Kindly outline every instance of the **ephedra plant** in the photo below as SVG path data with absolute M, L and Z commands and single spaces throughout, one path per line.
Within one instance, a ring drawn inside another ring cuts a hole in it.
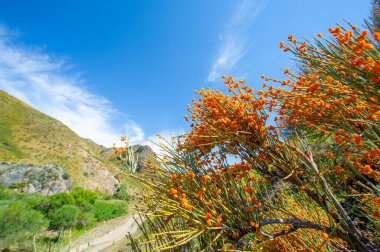
M 379 221 L 380 205 L 379 191 L 380 171 L 380 119 L 379 96 L 380 70 L 379 33 L 368 30 L 361 31 L 355 26 L 348 25 L 347 30 L 340 26 L 330 29 L 327 37 L 317 33 L 314 42 L 298 41 L 290 35 L 287 43 L 281 42 L 279 47 L 292 54 L 301 65 L 302 70 L 298 75 L 284 70 L 285 79 L 281 81 L 263 76 L 263 90 L 254 91 L 243 81 L 222 75 L 228 93 L 209 89 L 195 92 L 200 96 L 187 106 L 191 115 L 184 118 L 190 122 L 190 131 L 178 137 L 173 147 L 163 146 L 168 153 L 160 158 L 160 164 L 147 164 L 147 172 L 139 178 L 150 189 L 141 195 L 140 212 L 146 220 L 140 226 L 143 236 L 136 240 L 131 237 L 131 247 L 136 251 L 154 250 L 161 251 L 364 251 L 380 251 Z

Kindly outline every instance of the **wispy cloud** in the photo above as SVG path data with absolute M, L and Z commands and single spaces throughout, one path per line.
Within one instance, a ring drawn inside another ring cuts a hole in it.
M 114 109 L 109 101 L 103 97 L 92 93 L 84 88 L 84 81 L 79 75 L 69 74 L 67 70 L 71 67 L 64 61 L 44 52 L 40 47 L 28 47 L 19 43 L 13 32 L 3 26 L 0 26 L 0 89 L 4 90 L 14 96 L 24 101 L 39 110 L 61 121 L 82 137 L 89 138 L 96 142 L 105 146 L 111 146 L 113 142 L 117 141 L 121 132 L 122 125 L 114 125 L 112 122 L 115 115 L 120 113 Z M 134 121 L 128 121 L 124 126 L 128 133 L 131 140 L 136 143 L 144 141 L 144 132 Z
M 225 27 L 223 32 L 219 36 L 220 41 L 221 41 L 218 53 L 215 59 L 210 72 L 207 78 L 209 82 L 214 82 L 221 74 L 230 72 L 244 55 L 249 51 L 249 44 L 247 40 L 247 33 L 249 28 L 261 12 L 266 7 L 266 0 L 242 0 L 239 4 L 232 12 L 232 16 L 227 20 L 229 20 Z

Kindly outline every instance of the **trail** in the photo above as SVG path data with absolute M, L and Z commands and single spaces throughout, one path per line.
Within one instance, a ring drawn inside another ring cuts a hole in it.
M 62 251 L 65 252 L 79 252 L 83 251 L 96 252 L 111 246 L 115 243 L 126 237 L 128 232 L 133 233 L 138 229 L 138 226 L 133 218 L 134 215 L 137 220 L 139 215 L 131 213 L 127 215 L 116 218 L 106 222 L 106 223 L 100 225 L 78 237 L 76 240 L 72 241 L 70 245 L 66 246 Z

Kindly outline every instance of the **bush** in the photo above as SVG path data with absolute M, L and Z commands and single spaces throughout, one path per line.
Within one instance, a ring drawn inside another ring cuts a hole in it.
M 10 189 L 22 189 L 26 187 L 27 187 L 28 183 L 24 182 L 16 182 L 18 183 L 14 183 L 9 186 Z
M 115 195 L 108 194 L 104 194 L 99 198 L 102 200 L 111 200 L 115 199 Z
M 111 219 L 122 215 L 126 213 L 127 213 L 125 204 L 123 203 L 113 203 L 103 202 L 99 201 L 94 204 L 95 206 L 95 217 L 97 221 L 103 221 Z
M 154 216 L 141 227 L 144 237 L 143 245 L 160 250 L 183 251 L 239 251 L 247 249 L 269 251 L 380 251 L 379 221 L 380 139 L 380 33 L 371 34 L 368 30 L 361 31 L 355 26 L 346 29 L 338 26 L 330 29 L 330 38 L 317 34 L 314 45 L 307 41 L 297 40 L 289 34 L 287 44 L 280 42 L 280 46 L 285 52 L 289 51 L 305 69 L 298 74 L 290 73 L 288 68 L 284 71 L 285 79 L 280 81 L 262 76 L 264 90 L 253 91 L 244 81 L 222 75 L 228 94 L 212 89 L 195 91 L 200 97 L 187 106 L 191 115 L 184 117 L 191 121 L 190 130 L 175 140 L 173 146 L 161 145 L 165 152 L 160 165 L 146 164 L 146 173 L 138 178 L 151 190 L 141 193 L 141 204 L 145 217 Z M 117 154 L 123 156 L 126 148 L 115 148 Z M 236 157 L 236 162 L 231 164 L 229 157 Z M 133 246 L 134 251 L 140 251 L 139 246 Z
M 9 189 L 1 185 L 0 186 L 0 199 L 7 200 L 19 198 L 21 197 L 19 196 L 24 194 L 17 192 L 13 190 L 9 190 Z
M 61 228 L 65 229 L 76 226 L 78 222 L 78 218 L 79 216 L 80 210 L 77 206 L 71 205 L 65 205 L 60 208 L 54 210 L 49 214 L 50 220 L 50 228 L 57 230 Z
M 85 228 L 86 227 L 91 226 L 96 220 L 94 214 L 90 212 L 81 211 L 78 216 L 77 221 L 77 223 L 76 228 L 81 229 Z
M 114 195 L 115 197 L 116 198 L 122 200 L 128 201 L 132 198 L 131 197 L 128 192 L 128 188 L 126 183 L 123 183 L 117 190 Z
M 80 206 L 84 206 L 88 204 L 94 204 L 97 198 L 97 194 L 95 192 L 87 191 L 81 188 L 75 188 L 71 193 L 74 198 L 75 202 L 76 205 Z
M 0 239 L 11 240 L 15 240 L 19 241 L 21 239 L 28 238 L 41 231 L 47 226 L 47 221 L 41 213 L 35 210 L 31 209 L 24 203 L 17 202 L 4 209 L 0 212 Z
M 36 210 L 42 211 L 42 212 L 50 206 L 50 201 L 48 197 L 45 197 L 38 194 L 28 194 L 30 195 L 25 195 L 25 197 L 24 199 L 26 204 L 27 204 L 32 208 Z
M 64 205 L 74 205 L 75 203 L 75 199 L 72 194 L 68 193 L 59 193 L 61 194 L 57 194 L 50 197 L 50 202 L 51 208 L 58 208 Z
M 63 179 L 65 180 L 69 180 L 70 179 L 70 175 L 69 174 L 65 172 L 62 176 Z

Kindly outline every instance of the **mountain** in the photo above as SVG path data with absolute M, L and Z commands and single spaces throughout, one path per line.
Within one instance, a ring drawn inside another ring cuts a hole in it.
M 88 139 L 82 138 L 66 126 L 57 120 L 35 109 L 23 102 L 5 92 L 0 90 L 0 176 L 4 176 L 7 171 L 8 180 L 13 178 L 25 176 L 22 174 L 14 175 L 15 170 L 19 172 L 24 170 L 31 174 L 45 169 L 50 166 L 63 180 L 70 180 L 73 186 L 78 186 L 90 190 L 99 190 L 106 193 L 111 193 L 115 191 L 120 182 L 114 176 L 119 173 L 117 167 L 112 162 L 110 157 L 101 154 L 106 148 L 95 143 Z M 63 168 L 63 173 L 58 170 Z M 15 181 L 19 183 L 24 181 Z
M 152 149 L 149 146 L 145 145 L 133 145 L 132 148 L 135 158 L 137 158 L 137 167 L 136 172 L 141 173 L 145 171 L 144 167 L 144 163 L 149 161 L 156 162 L 156 156 Z M 106 148 L 101 151 L 101 155 L 105 157 L 116 166 L 119 167 L 123 167 L 117 159 L 115 159 L 114 150 L 113 148 Z

